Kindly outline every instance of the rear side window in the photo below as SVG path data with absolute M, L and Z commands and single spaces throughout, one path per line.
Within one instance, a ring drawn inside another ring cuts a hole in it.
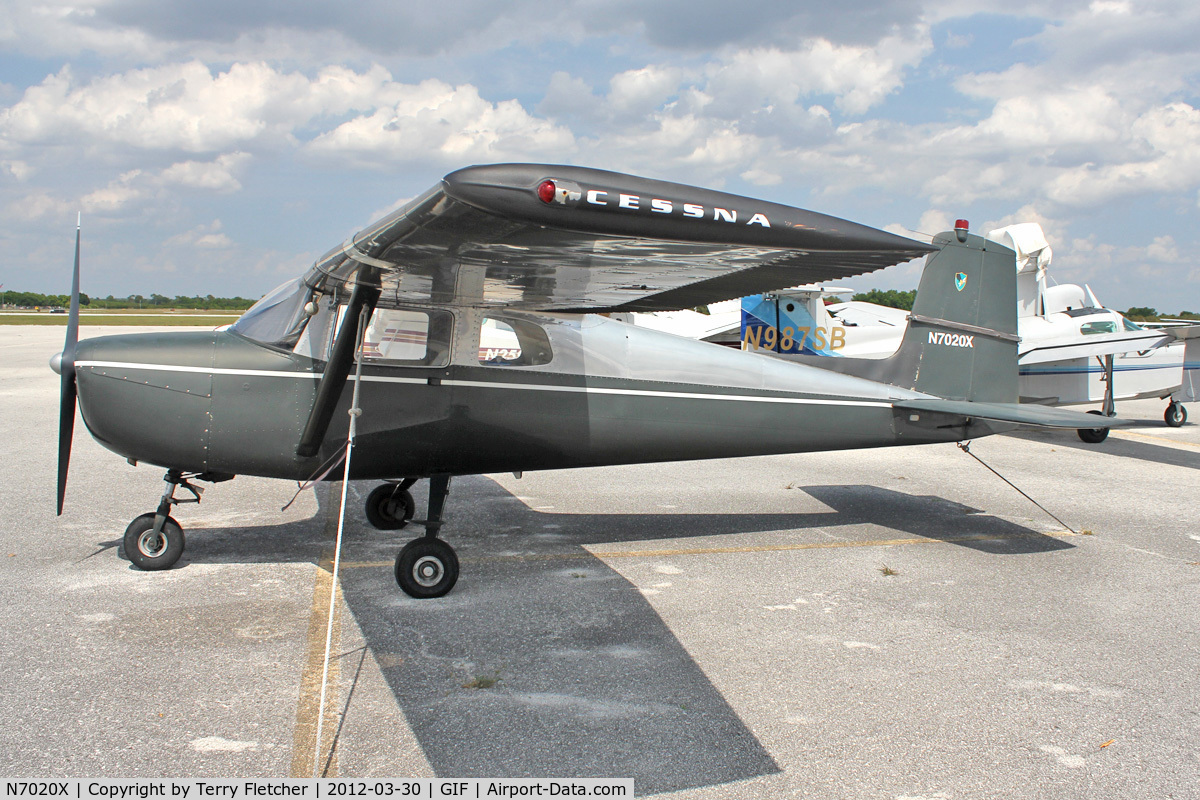
M 542 328 L 535 323 L 523 319 L 485 317 L 480 328 L 478 359 L 481 364 L 492 366 L 536 366 L 549 363 L 553 357 L 548 336 Z

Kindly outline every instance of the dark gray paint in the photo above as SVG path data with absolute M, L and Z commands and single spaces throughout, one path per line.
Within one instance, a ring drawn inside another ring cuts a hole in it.
M 364 265 L 382 271 L 382 302 L 488 305 L 547 311 L 638 311 L 679 309 L 807 282 L 845 278 L 916 258 L 936 249 L 925 244 L 823 214 L 720 192 L 599 170 L 560 165 L 506 164 L 470 167 L 447 175 L 443 183 L 362 231 L 318 260 L 304 280 L 327 292 L 356 281 Z M 537 187 L 546 179 L 576 194 L 547 203 L 538 198 Z M 686 216 L 685 203 L 704 210 L 702 219 Z M 651 200 L 669 201 L 669 213 L 655 212 Z M 587 202 L 589 190 L 605 201 L 603 205 Z M 717 208 L 736 216 L 736 222 L 724 221 Z M 759 213 L 769 226 L 749 223 Z

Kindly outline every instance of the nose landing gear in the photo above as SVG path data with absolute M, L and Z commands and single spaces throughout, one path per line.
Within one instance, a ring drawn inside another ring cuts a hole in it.
M 1187 411 L 1183 404 L 1177 401 L 1172 400 L 1164 412 L 1164 421 L 1168 426 L 1177 428 L 1182 426 L 1187 421 Z
M 156 511 L 137 516 L 126 529 L 123 539 L 124 553 L 134 565 L 143 570 L 151 571 L 168 569 L 177 562 L 185 549 L 185 539 L 182 528 L 176 520 L 169 515 L 171 506 L 186 503 L 199 503 L 204 489 L 191 483 L 190 479 L 196 479 L 215 482 L 231 479 L 232 475 L 212 473 L 184 473 L 179 470 L 169 470 L 163 478 L 167 485 Z M 174 498 L 176 488 L 183 488 L 193 495 L 189 498 Z

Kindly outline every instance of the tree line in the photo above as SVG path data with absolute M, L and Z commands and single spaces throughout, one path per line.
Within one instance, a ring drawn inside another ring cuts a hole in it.
M 903 291 L 893 290 L 872 290 L 853 295 L 852 300 L 863 301 L 894 308 L 911 311 L 916 295 L 916 290 Z M 1141 322 L 1155 322 L 1166 319 L 1200 320 L 1200 313 L 1184 310 L 1177 314 L 1161 313 L 1156 309 L 1151 307 L 1132 307 L 1121 313 L 1128 319 Z
M 177 296 L 173 298 L 158 294 L 151 294 L 148 298 L 138 294 L 120 298 L 110 295 L 104 298 L 92 298 L 81 292 L 80 303 L 84 307 L 104 309 L 137 309 L 141 308 L 238 311 L 248 309 L 257 300 L 240 297 L 190 296 Z M 0 298 L 5 305 L 25 308 L 44 307 L 68 307 L 70 295 L 54 295 L 4 290 Z M 851 299 L 911 311 L 916 295 L 916 290 L 873 290 L 855 294 Z M 1200 320 L 1200 313 L 1185 311 L 1175 314 L 1161 313 L 1150 307 L 1132 307 L 1122 313 L 1133 321 L 1158 321 L 1164 318 L 1173 319 Z
M 95 309 L 137 309 L 141 308 L 207 310 L 246 310 L 257 300 L 240 297 L 190 296 L 177 296 L 173 298 L 158 294 L 152 294 L 148 297 L 133 295 L 119 298 L 111 295 L 104 298 L 92 297 L 80 292 L 80 306 Z M 70 295 L 55 295 L 3 290 L 0 298 L 5 305 L 25 308 L 46 307 L 69 307 Z

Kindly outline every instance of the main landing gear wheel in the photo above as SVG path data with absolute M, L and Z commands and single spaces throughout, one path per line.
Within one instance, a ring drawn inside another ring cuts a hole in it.
M 382 484 L 373 490 L 366 499 L 365 510 L 366 516 L 371 525 L 380 530 L 397 530 L 405 527 L 415 513 L 415 502 L 410 492 L 397 484 Z
M 164 522 L 162 531 L 158 532 L 154 530 L 156 514 L 150 511 L 134 519 L 126 529 L 123 540 L 124 553 L 134 565 L 141 569 L 150 571 L 167 569 L 174 565 L 183 553 L 185 546 L 183 530 L 176 520 L 168 516 Z
M 1097 444 L 1103 442 L 1107 437 L 1109 433 L 1109 428 L 1096 428 L 1094 429 L 1078 429 L 1077 433 L 1080 439 L 1086 443 L 1093 444 Z M 1095 410 L 1090 410 L 1086 413 L 1103 416 L 1102 412 Z
M 1187 417 L 1186 407 L 1182 404 L 1173 400 L 1167 407 L 1164 413 L 1164 419 L 1166 424 L 1171 427 L 1178 428 L 1185 424 Z
M 453 549 L 442 540 L 427 536 L 410 542 L 401 549 L 395 564 L 395 575 L 397 583 L 403 591 L 412 597 L 420 599 L 441 597 L 450 592 L 457 580 L 459 573 L 459 562 Z

